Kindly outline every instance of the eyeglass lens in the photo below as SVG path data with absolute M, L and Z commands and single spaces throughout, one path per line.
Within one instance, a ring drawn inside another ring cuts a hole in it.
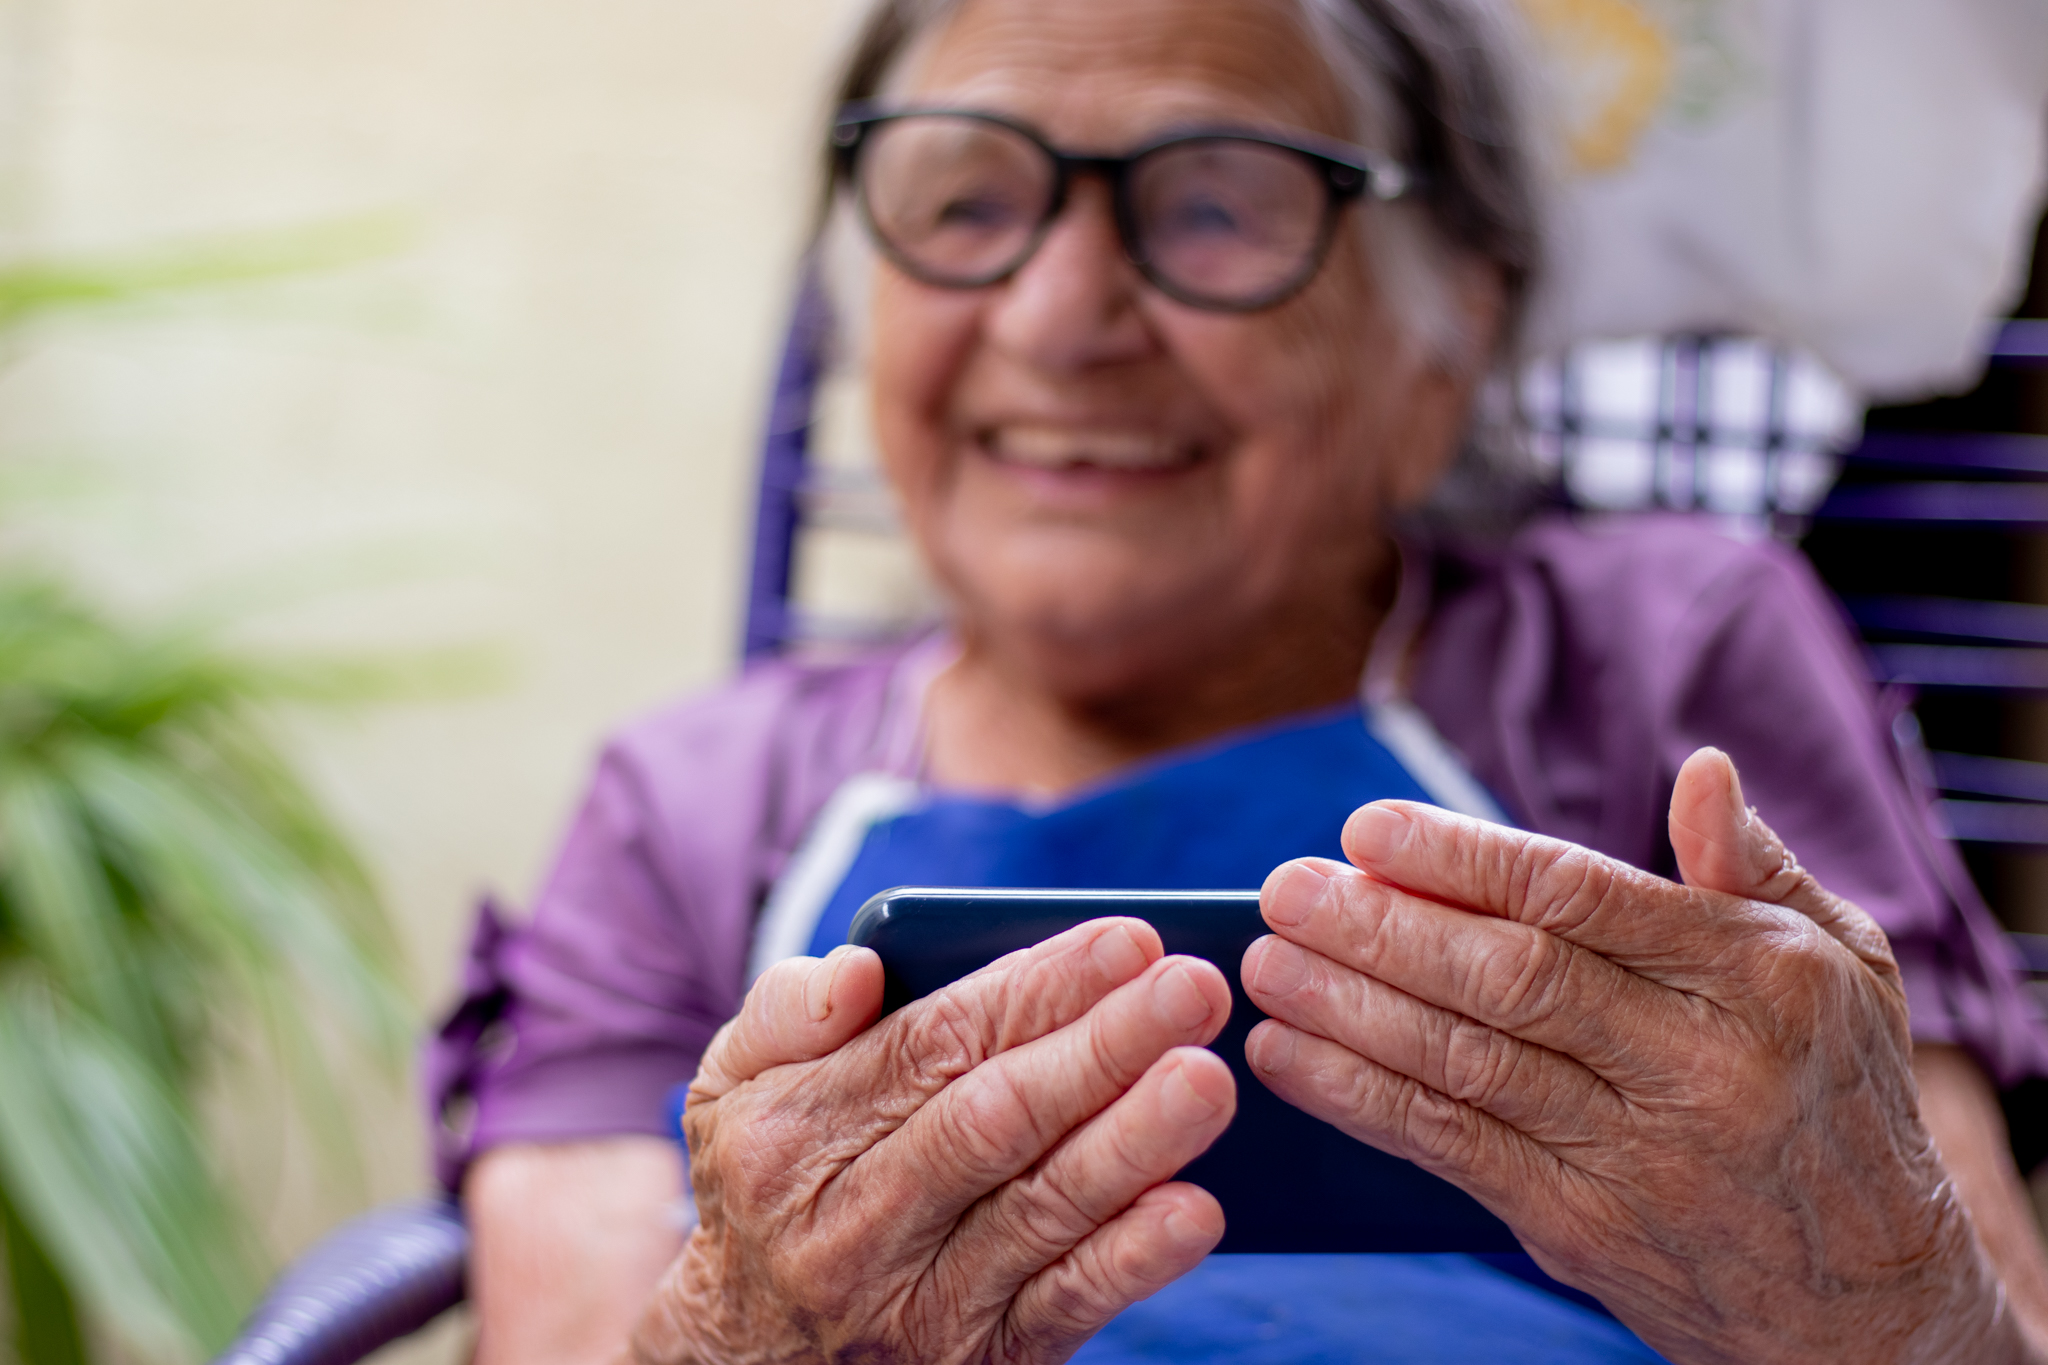
M 1188 301 L 1231 307 L 1257 304 L 1289 291 L 1316 267 L 1331 210 L 1328 188 L 1318 169 L 1295 151 L 1246 140 L 1215 137 L 1168 143 L 1133 162 L 1124 187 L 1127 248 L 1154 282 Z M 967 287 L 991 283 L 1019 267 L 1035 246 L 1054 207 L 1059 175 L 1054 161 L 1032 139 L 999 124 L 959 115 L 929 114 L 893 119 L 870 128 L 859 162 L 858 191 L 871 229 L 903 266 L 929 283 Z

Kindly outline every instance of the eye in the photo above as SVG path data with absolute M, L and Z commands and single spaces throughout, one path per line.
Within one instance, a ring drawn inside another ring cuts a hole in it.
M 1216 198 L 1189 198 L 1173 205 L 1160 225 L 1167 231 L 1209 234 L 1239 234 L 1242 229 L 1240 217 L 1233 207 Z
M 941 205 L 934 217 L 935 226 L 985 230 L 1004 228 L 1016 222 L 1019 216 L 1016 203 L 991 195 L 955 198 Z

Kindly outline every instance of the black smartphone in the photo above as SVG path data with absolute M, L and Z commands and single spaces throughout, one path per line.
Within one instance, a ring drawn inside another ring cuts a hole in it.
M 1241 961 L 1250 944 L 1266 933 L 1255 891 L 1116 891 L 898 887 L 873 896 L 852 920 L 848 942 L 874 948 L 886 969 L 885 1010 L 893 1010 L 1010 953 L 1092 919 L 1123 915 L 1146 920 L 1158 930 L 1167 953 L 1203 957 L 1216 964 L 1232 986 L 1231 1020 L 1210 1047 L 1230 1065 L 1237 1084 L 1237 1112 L 1222 1138 L 1180 1174 L 1218 1197 L 1228 1221 L 1222 1252 L 1520 1252 L 1520 1246 L 1506 1225 L 1457 1187 L 1403 1160 L 1378 1151 L 1283 1102 L 1256 1078 L 1243 1056 L 1247 1033 L 1265 1015 L 1249 1002 L 1241 982 Z

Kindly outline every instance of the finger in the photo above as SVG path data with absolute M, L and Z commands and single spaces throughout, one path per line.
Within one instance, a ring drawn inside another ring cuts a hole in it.
M 1020 1284 L 1059 1259 L 1206 1150 L 1227 1127 L 1235 1111 L 1235 1085 L 1228 1065 L 1214 1053 L 1200 1047 L 1179 1047 L 1159 1059 L 1130 1090 L 1059 1144 L 1035 1167 L 972 1207 L 950 1239 L 937 1271 L 961 1281 L 955 1298 L 984 1307 L 1008 1301 Z
M 933 1095 L 986 1060 L 1058 1030 L 1077 1019 L 1113 991 L 1143 974 L 1164 953 L 1156 929 L 1135 917 L 1090 921 L 1004 958 L 909 1005 L 830 1059 L 827 1087 L 859 1098 L 891 1130 Z
M 1105 995 L 1143 972 L 1162 953 L 1157 932 L 1140 919 L 1106 919 L 1078 926 L 911 1004 L 832 1050 L 823 1046 L 853 1030 L 838 1030 L 841 984 L 825 992 L 828 1017 L 821 1026 L 807 1023 L 821 965 L 783 964 L 764 975 L 736 1021 L 717 1037 L 689 1097 L 686 1124 L 693 1153 L 708 1172 L 719 1167 L 712 1144 L 737 1145 L 735 1169 L 773 1170 L 773 1179 L 738 1185 L 745 1197 L 788 1198 L 792 1189 L 804 1189 L 806 1199 L 850 1201 L 875 1196 L 875 1207 L 905 1210 L 926 1201 L 926 1171 L 905 1168 L 902 1161 L 861 1164 L 932 1097 L 981 1062 L 1079 1018 Z M 741 1081 L 798 1057 L 782 1035 L 814 1028 L 815 1066 L 791 1084 L 738 1087 Z M 879 958 L 863 949 L 833 954 L 851 967 L 873 964 L 872 994 L 859 998 L 861 1024 L 874 1020 L 881 996 Z M 895 1230 L 921 1237 L 929 1226 L 908 1218 L 896 1220 Z M 700 1107 L 713 1098 L 720 1102 L 716 1111 Z M 694 1116 L 718 1113 L 716 1124 Z
M 1785 929 L 1784 915 L 1756 903 L 1732 902 L 1687 888 L 1576 845 L 1405 801 L 1381 801 L 1354 811 L 1343 833 L 1347 857 L 1369 876 L 1448 905 L 1540 928 L 1611 959 L 1630 970 L 1682 989 L 1693 989 L 1715 976 L 1713 966 L 1741 944 Z
M 1460 1186 L 1511 1226 L 1526 1215 L 1528 1199 L 1554 1190 L 1561 1163 L 1542 1147 L 1501 1120 L 1330 1041 L 1269 1018 L 1253 1029 L 1246 1043 L 1247 1059 L 1260 1079 L 1285 1101 L 1378 1149 L 1410 1161 Z
M 1269 1015 L 1301 1031 L 1323 1037 L 1454 1100 L 1474 1106 L 1545 1144 L 1580 1144 L 1624 1121 L 1626 1106 L 1607 1084 L 1580 1062 L 1450 1010 L 1440 1008 L 1277 936 L 1257 941 L 1246 954 L 1242 975 L 1251 1000 Z
M 1224 1235 L 1224 1214 L 1215 1198 L 1192 1184 L 1176 1183 L 1152 1188 L 1123 1213 L 1032 1278 L 1016 1294 L 990 1358 L 1061 1361 L 1131 1304 L 1144 1300 L 1197 1266 Z
M 879 957 L 872 950 L 844 944 L 821 959 L 806 957 L 787 959 L 769 968 L 752 986 L 738 1015 L 715 1033 L 686 1096 L 687 1107 L 717 1099 L 776 1066 L 815 1060 L 832 1053 L 865 1029 L 880 1013 L 884 977 Z
M 1202 959 L 1175 957 L 1161 960 L 1068 1027 L 992 1058 L 944 1088 L 874 1150 L 857 1173 L 850 1195 L 904 1211 L 903 1227 L 935 1238 L 971 1205 L 1034 1165 L 1074 1129 L 1122 1097 L 1172 1048 L 1212 1040 L 1228 1020 L 1232 997 L 1220 970 Z
M 1320 860 L 1302 860 L 1277 867 L 1262 890 L 1261 908 L 1267 922 L 1281 938 L 1433 1005 L 1573 1058 L 1602 1075 L 1639 1066 L 1644 1039 L 1664 1040 L 1686 1027 L 1695 1005 L 1685 997 L 1539 927 L 1451 908 L 1345 867 Z M 1254 985 L 1248 953 L 1244 981 L 1254 1001 L 1269 1013 L 1279 1013 Z M 1662 892 L 1691 895 L 1663 882 Z M 1276 979 L 1275 990 L 1298 983 Z M 1275 969 L 1294 960 L 1279 956 Z
M 1679 771 L 1669 812 L 1669 833 L 1681 876 L 1691 886 L 1792 908 L 1811 919 L 1868 964 L 1891 966 L 1889 945 L 1878 924 L 1857 906 L 1823 889 L 1775 833 L 1745 802 L 1739 775 L 1729 756 L 1710 746 L 1693 753 Z

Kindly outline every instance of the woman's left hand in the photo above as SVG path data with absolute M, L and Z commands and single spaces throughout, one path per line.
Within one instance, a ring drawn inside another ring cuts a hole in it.
M 1262 910 L 1274 933 L 1247 952 L 1242 973 L 1252 1000 L 1273 1017 L 1253 1031 L 1246 1050 L 1256 1072 L 1282 1097 L 1359 1138 L 1456 1182 L 1506 1221 L 1547 1272 L 1594 1295 L 1672 1361 L 2005 1361 L 2025 1358 L 1999 1287 L 1918 1113 L 1904 995 L 1884 933 L 1863 911 L 1823 890 L 1744 804 L 1727 756 L 1703 749 L 1680 772 L 1670 818 L 1683 887 L 1572 845 L 1406 803 L 1382 802 L 1355 812 L 1344 834 L 1352 868 L 1315 859 L 1284 865 L 1266 883 Z

